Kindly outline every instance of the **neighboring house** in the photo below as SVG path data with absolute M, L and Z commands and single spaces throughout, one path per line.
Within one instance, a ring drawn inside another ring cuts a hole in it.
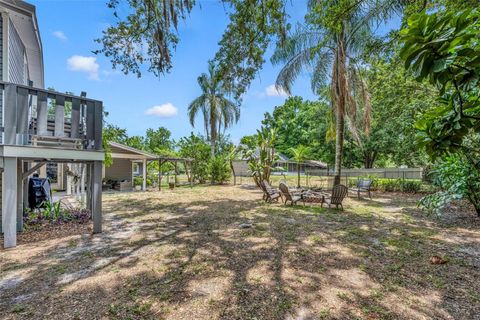
M 291 160 L 287 159 L 279 160 L 275 163 L 274 167 L 282 167 L 287 172 L 296 172 L 298 171 L 297 167 L 300 166 L 300 172 L 304 173 L 309 172 L 321 170 L 328 170 L 328 164 L 325 163 L 321 161 L 315 160 L 307 160 L 299 164 L 298 165 L 296 161 Z
M 281 153 L 277 153 L 277 159 L 273 165 L 273 173 L 288 172 L 297 173 L 297 167 L 300 166 L 300 172 L 303 173 L 309 172 L 310 173 L 317 171 L 326 170 L 328 171 L 329 168 L 327 164 L 321 161 L 315 160 L 307 160 L 299 164 L 295 161 L 290 159 L 285 155 Z M 251 176 L 252 174 L 249 168 L 247 159 L 243 158 L 242 159 L 234 160 L 233 163 L 234 170 L 233 174 L 236 176 Z M 261 155 L 258 147 L 253 154 L 253 157 L 257 158 Z M 281 171 L 280 167 L 284 170 Z
M 1 109 L 0 120 L 0 147 L 1 193 L 1 230 L 4 236 L 4 247 L 12 247 L 16 245 L 16 233 L 23 230 L 24 201 L 27 194 L 26 185 L 31 174 L 45 167 L 46 163 L 74 163 L 82 168 L 82 178 L 77 183 L 82 185 L 76 189 L 86 193 L 86 206 L 92 211 L 94 233 L 101 232 L 102 226 L 101 204 L 102 166 L 104 155 L 102 148 L 102 102 L 81 96 L 76 96 L 44 90 L 44 72 L 42 46 L 34 6 L 23 1 L 11 0 L 0 0 L 0 93 Z M 64 114 L 66 103 L 71 109 L 69 115 Z M 48 114 L 54 115 L 50 120 Z
M 153 154 L 115 142 L 110 142 L 109 144 L 111 149 L 112 161 L 113 159 L 111 166 L 104 168 L 104 181 L 109 183 L 116 182 L 113 186 L 121 190 L 131 190 L 133 187 L 133 180 L 135 176 L 143 176 L 142 190 L 146 190 L 147 167 L 147 163 L 153 160 L 157 160 L 159 157 Z

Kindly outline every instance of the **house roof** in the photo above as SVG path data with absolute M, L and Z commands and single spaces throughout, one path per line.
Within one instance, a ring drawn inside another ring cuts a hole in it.
M 150 159 L 148 160 L 158 159 L 158 156 L 148 152 L 131 147 L 120 143 L 114 142 L 109 142 L 109 144 L 112 150 L 112 158 L 122 158 L 135 159 L 133 160 L 140 159 Z
M 318 160 L 306 160 L 302 163 L 309 166 L 314 167 L 325 169 L 328 168 L 328 164 Z M 297 162 L 293 160 L 281 160 L 281 159 L 276 162 L 279 164 L 288 164 L 286 163 L 296 164 Z
M 285 155 L 281 153 L 277 153 L 279 160 L 284 161 L 289 161 L 290 159 Z
M 0 0 L 0 9 L 7 12 L 10 19 L 22 42 L 25 47 L 28 63 L 29 79 L 33 81 L 33 86 L 40 88 L 44 88 L 44 71 L 43 52 L 41 39 L 36 15 L 35 6 L 32 5 L 24 1 L 8 0 Z
M 309 165 L 318 167 L 326 169 L 327 167 L 328 169 L 328 164 L 325 163 L 321 161 L 315 160 L 306 160 L 305 163 L 309 164 Z

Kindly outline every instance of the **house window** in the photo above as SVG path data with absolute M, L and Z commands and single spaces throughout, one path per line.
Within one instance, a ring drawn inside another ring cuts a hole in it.
M 136 175 L 140 175 L 140 167 L 138 163 L 133 163 L 133 174 Z

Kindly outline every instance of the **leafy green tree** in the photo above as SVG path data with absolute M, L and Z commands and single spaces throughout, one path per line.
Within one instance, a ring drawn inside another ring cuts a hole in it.
M 255 135 L 249 135 L 243 136 L 240 140 L 240 145 L 242 145 L 250 149 L 251 149 L 255 148 L 257 140 L 257 135 L 253 134 Z
M 157 130 L 151 129 L 147 129 L 144 144 L 146 149 L 157 154 L 164 154 L 169 152 L 173 150 L 174 142 L 171 137 L 171 132 L 167 129 L 163 127 L 159 127 Z
M 198 113 L 202 114 L 207 137 L 210 141 L 211 147 L 211 156 L 215 157 L 215 146 L 221 132 L 222 126 L 226 129 L 239 120 L 240 114 L 240 106 L 228 99 L 228 92 L 225 91 L 222 79 L 221 80 L 213 62 L 209 62 L 208 73 L 201 74 L 198 78 L 198 83 L 201 89 L 202 94 L 191 102 L 188 109 L 190 122 L 194 127 L 195 118 Z
M 146 149 L 145 142 L 145 138 L 142 136 L 130 136 L 125 139 L 124 143 L 128 146 L 141 150 L 145 150 Z
M 267 112 L 262 123 L 265 127 L 275 129 L 277 135 L 275 147 L 278 152 L 284 154 L 289 157 L 292 157 L 291 148 L 300 145 L 310 146 L 311 150 L 311 157 L 332 163 L 334 158 L 333 144 L 325 140 L 328 128 L 328 125 L 325 119 L 330 116 L 330 110 L 329 106 L 325 101 L 321 100 L 315 102 L 304 100 L 301 97 L 295 96 L 287 98 L 283 105 L 276 106 L 271 114 Z
M 276 41 L 282 44 L 286 37 L 288 27 L 285 5 L 288 2 L 284 0 L 223 0 L 222 3 L 230 7 L 229 18 L 230 21 L 219 43 L 219 48 L 215 56 L 215 60 L 219 67 L 219 73 L 224 81 L 226 86 L 234 95 L 235 99 L 240 100 L 241 96 L 246 90 L 265 62 L 264 56 L 270 44 Z
M 414 124 L 418 117 L 426 110 L 435 103 L 438 92 L 434 87 L 424 82 L 417 82 L 409 72 L 405 70 L 402 62 L 398 56 L 396 48 L 392 56 L 371 59 L 369 69 L 366 76 L 369 84 L 372 107 L 372 123 L 370 136 L 364 142 L 363 154 L 363 161 L 366 168 L 373 167 L 374 163 L 386 164 L 414 166 L 424 166 L 428 161 L 425 151 L 416 144 L 416 131 Z
M 111 150 L 109 143 L 112 142 L 125 143 L 125 140 L 128 138 L 126 130 L 117 126 L 110 124 L 106 123 L 103 127 L 102 132 L 102 141 L 103 147 L 105 154 L 105 161 L 104 159 L 105 166 L 109 167 L 112 163 Z
M 298 146 L 294 148 L 290 148 L 293 155 L 293 159 L 297 164 L 297 187 L 300 188 L 300 171 L 301 165 L 304 161 L 308 160 L 310 155 L 311 149 L 308 147 L 301 145 Z
M 416 125 L 420 132 L 419 139 L 430 155 L 435 156 L 465 148 L 462 144 L 463 138 L 473 131 L 478 132 L 480 128 L 480 91 L 479 87 L 480 63 L 480 44 L 479 40 L 480 26 L 480 15 L 475 9 L 458 12 L 440 12 L 429 14 L 423 12 L 410 17 L 407 27 L 401 31 L 403 46 L 400 54 L 405 62 L 406 67 L 411 69 L 417 80 L 426 79 L 439 88 L 441 96 L 436 106 L 432 107 Z
M 208 165 L 210 157 L 210 148 L 208 144 L 203 137 L 192 133 L 187 137 L 182 137 L 177 144 L 179 149 L 178 152 L 179 156 L 193 159 L 192 166 L 192 177 L 193 181 L 198 181 L 203 184 L 208 178 L 209 171 L 208 169 Z
M 172 52 L 175 48 L 179 40 L 176 32 L 179 20 L 185 19 L 194 6 L 195 0 L 170 1 L 156 0 L 127 0 L 125 7 L 125 2 L 117 0 L 109 0 L 107 5 L 112 11 L 116 21 L 103 32 L 102 38 L 96 40 L 103 48 L 94 52 L 98 54 L 103 54 L 110 59 L 114 68 L 120 66 L 125 75 L 131 72 L 140 77 L 142 65 L 148 64 L 148 71 L 158 76 L 171 70 L 172 64 Z
M 128 0 L 124 2 L 117 0 L 109 0 L 107 5 L 113 12 L 115 20 L 103 33 L 101 38 L 96 40 L 102 47 L 94 53 L 103 54 L 110 59 L 114 68 L 119 67 L 126 74 L 131 72 L 140 77 L 143 65 L 157 77 L 170 71 L 172 67 L 172 53 L 179 41 L 177 31 L 178 21 L 186 19 L 193 8 L 198 2 L 194 0 L 171 1 L 157 0 Z M 229 23 L 219 43 L 219 49 L 215 56 L 215 60 L 219 66 L 221 74 L 229 91 L 233 92 L 236 99 L 240 98 L 264 63 L 264 56 L 269 44 L 277 39 L 281 41 L 285 37 L 287 26 L 286 21 L 285 0 L 219 0 L 224 6 L 229 17 Z
M 427 153 L 434 159 L 440 159 L 437 168 L 441 182 L 445 184 L 444 192 L 426 198 L 427 205 L 442 203 L 458 196 L 470 200 L 480 217 L 480 187 L 478 173 L 480 169 L 480 145 L 478 137 L 480 133 L 480 88 L 479 84 L 480 68 L 480 13 L 476 10 L 468 9 L 463 11 L 445 10 L 428 14 L 424 12 L 412 15 L 408 20 L 408 25 L 401 32 L 403 47 L 400 53 L 407 68 L 411 69 L 418 81 L 427 80 L 438 88 L 441 95 L 436 104 L 426 111 L 421 119 L 417 121 L 416 126 L 420 145 L 424 146 Z

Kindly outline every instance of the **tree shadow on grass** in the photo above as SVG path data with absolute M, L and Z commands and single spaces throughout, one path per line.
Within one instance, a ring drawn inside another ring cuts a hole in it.
M 75 245 L 60 244 L 30 258 L 28 263 L 10 265 L 10 271 L 23 272 L 21 283 L 0 292 L 0 315 L 33 318 L 46 314 L 60 318 L 78 313 L 78 317 L 147 318 L 203 318 L 215 316 L 226 319 L 284 319 L 288 317 L 352 318 L 357 317 L 407 319 L 413 315 L 442 318 L 450 315 L 464 317 L 476 314 L 476 307 L 451 298 L 452 293 L 464 294 L 464 285 L 456 292 L 445 286 L 445 281 L 459 282 L 451 273 L 464 272 L 468 267 L 451 263 L 441 269 L 426 262 L 432 252 L 443 252 L 448 248 L 443 241 L 431 242 L 436 230 L 374 212 L 380 208 L 374 205 L 355 212 L 354 208 L 369 205 L 350 203 L 345 212 L 312 207 L 269 205 L 259 201 L 219 198 L 207 200 L 185 199 L 164 203 L 153 196 L 136 201 L 134 195 L 108 202 L 108 228 L 104 235 L 81 237 Z M 402 300 L 409 296 L 418 297 L 426 292 L 434 292 L 442 298 L 435 303 L 408 303 Z M 473 285 L 475 274 L 471 269 L 462 282 Z M 443 302 L 449 307 L 461 306 L 461 310 L 444 311 Z M 253 227 L 242 229 L 240 224 L 249 221 Z M 94 299 L 95 304 L 87 303 L 87 299 Z M 401 211 L 395 215 L 409 214 Z

